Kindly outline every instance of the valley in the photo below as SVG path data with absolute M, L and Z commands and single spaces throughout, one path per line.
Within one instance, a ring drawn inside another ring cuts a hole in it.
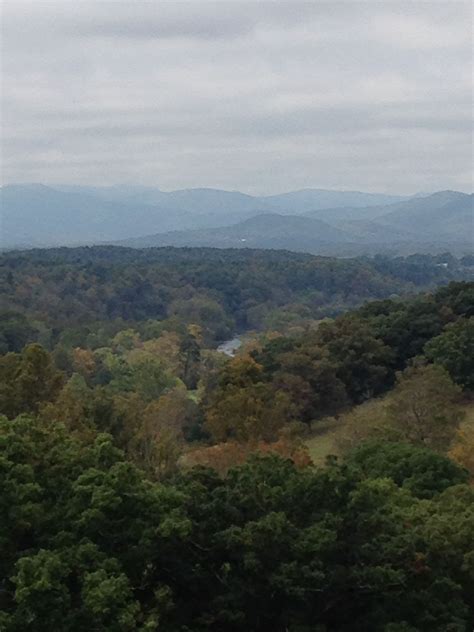
M 5 519 L 0 531 L 6 550 L 2 563 L 9 596 L 0 599 L 0 615 L 11 630 L 24 629 L 24 602 L 47 623 L 61 616 L 93 621 L 82 586 L 97 580 L 102 592 L 111 580 L 114 596 L 133 600 L 132 626 L 158 609 L 170 632 L 178 632 L 182 621 L 193 631 L 261 629 L 260 614 L 269 603 L 268 621 L 294 611 L 295 622 L 322 622 L 335 632 L 353 627 L 376 631 L 370 620 L 383 599 L 382 622 L 400 621 L 399 610 L 393 605 L 392 573 L 402 581 L 404 599 L 419 599 L 420 587 L 426 580 L 412 552 L 421 550 L 430 563 L 430 578 L 457 586 L 464 621 L 471 621 L 473 608 L 469 583 L 458 563 L 472 554 L 474 455 L 472 392 L 474 385 L 474 291 L 472 258 L 443 255 L 382 256 L 338 259 L 280 250 L 95 246 L 7 251 L 0 254 L 0 476 Z M 443 599 L 428 589 L 421 609 L 410 610 L 410 621 L 417 623 L 431 607 L 451 621 Z M 323 573 L 322 611 L 313 612 L 315 580 Z M 41 581 L 41 599 L 38 603 L 36 576 L 47 569 L 62 569 Z M 77 600 L 58 604 L 56 590 Z M 243 625 L 229 624 L 228 613 L 238 613 Z M 373 588 L 359 611 L 360 594 L 366 594 L 367 580 Z M 19 582 L 30 588 L 26 598 L 15 591 Z M 285 578 L 275 597 L 274 575 Z M 391 585 L 380 584 L 380 573 L 387 573 Z M 250 595 L 259 595 L 263 603 L 255 605 Z M 439 532 L 447 552 L 440 554 Z M 342 593 L 347 608 L 337 605 Z
M 7 0 L 1 5 L 0 304 L 0 632 L 474 632 L 474 223 L 472 108 L 473 3 L 466 0 L 350 0 L 219 2 L 196 0 Z

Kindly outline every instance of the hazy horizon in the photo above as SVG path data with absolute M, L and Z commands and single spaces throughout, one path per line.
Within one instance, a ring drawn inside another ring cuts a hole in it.
M 99 189 L 122 188 L 153 189 L 158 190 L 163 193 L 172 193 L 180 191 L 206 190 L 213 191 L 218 191 L 230 193 L 239 193 L 253 197 L 269 197 L 304 191 L 324 191 L 338 193 L 364 193 L 376 195 L 381 195 L 407 197 L 420 196 L 427 197 L 434 194 L 446 191 L 453 191 L 470 195 L 473 193 L 472 187 L 470 190 L 452 189 L 441 187 L 437 189 L 429 191 L 423 191 L 417 190 L 407 193 L 399 193 L 396 191 L 369 190 L 360 188 L 342 188 L 319 186 L 309 186 L 298 189 L 292 189 L 284 188 L 262 194 L 258 194 L 235 188 L 230 188 L 224 189 L 210 185 L 192 186 L 183 186 L 178 188 L 168 189 L 163 188 L 158 185 L 150 184 L 144 185 L 131 182 L 118 182 L 111 184 L 95 184 L 88 182 L 83 183 L 67 182 L 12 182 L 0 183 L 0 188 L 12 186 L 43 186 L 51 189 L 68 187 L 75 188 L 95 188 Z
M 311 188 L 409 195 L 440 190 L 472 191 L 471 2 L 423 2 L 209 3 L 121 3 L 91 2 L 3 2 L 2 7 L 2 182 L 88 185 L 145 185 L 168 191 L 203 187 L 266 195 Z

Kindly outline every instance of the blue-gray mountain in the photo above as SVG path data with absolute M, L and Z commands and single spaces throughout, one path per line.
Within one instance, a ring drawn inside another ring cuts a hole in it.
M 473 222 L 473 196 L 457 192 L 447 191 L 437 193 L 424 198 L 415 198 L 394 204 L 361 208 L 351 207 L 316 210 L 301 216 L 273 214 L 266 214 L 246 220 L 232 226 L 208 229 L 179 231 L 126 240 L 123 245 L 138 247 L 155 246 L 186 246 L 274 248 L 308 252 L 312 253 L 351 256 L 365 253 L 388 252 L 395 254 L 409 254 L 417 252 L 430 252 L 451 251 L 456 254 L 469 254 L 473 252 L 474 241 Z
M 189 189 L 170 192 L 164 192 L 154 188 L 134 186 L 101 187 L 67 186 L 48 187 L 40 184 L 4 186 L 0 191 L 1 218 L 1 243 L 2 247 L 95 243 L 131 238 L 174 230 L 187 230 L 231 225 L 262 213 L 277 212 L 300 213 L 343 204 L 358 207 L 389 203 L 403 199 L 398 197 L 363 193 L 316 190 L 299 191 L 278 196 L 264 197 L 255 197 L 241 193 L 208 189 Z
M 238 192 L 209 189 L 190 189 L 168 192 L 149 187 L 130 186 L 102 187 L 64 186 L 49 187 L 38 184 L 5 186 L 0 191 L 1 219 L 1 246 L 5 248 L 118 242 L 138 247 L 159 245 L 278 248 L 318 253 L 356 254 L 380 250 L 425 250 L 445 248 L 463 252 L 472 250 L 472 195 L 449 191 L 414 198 L 357 192 L 311 189 L 264 197 L 252 196 Z

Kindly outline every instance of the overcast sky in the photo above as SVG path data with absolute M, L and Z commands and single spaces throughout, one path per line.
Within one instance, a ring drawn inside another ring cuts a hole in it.
M 50 3 L 41 0 L 32 3 L 13 1 L 2 3 L 2 183 L 23 182 L 94 184 L 136 183 L 156 186 L 164 190 L 204 186 L 270 194 L 306 187 L 409 193 L 447 188 L 472 191 L 471 1 L 439 1 L 293 2 L 84 2 L 79 0 Z

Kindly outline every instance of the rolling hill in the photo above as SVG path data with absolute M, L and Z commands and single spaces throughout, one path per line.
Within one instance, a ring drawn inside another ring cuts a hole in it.
M 276 214 L 262 214 L 232 226 L 216 228 L 206 230 L 184 231 L 178 231 L 125 240 L 122 245 L 140 248 L 152 246 L 180 246 L 234 248 L 266 248 L 310 252 L 314 251 L 315 246 L 326 244 L 342 244 L 351 242 L 351 235 L 320 220 L 299 216 L 287 216 Z
M 163 209 L 157 210 L 149 206 L 133 204 L 133 206 L 99 198 L 87 192 L 79 192 L 71 193 L 55 190 L 42 185 L 18 186 L 13 185 L 2 188 L 0 193 L 1 211 L 1 246 L 41 246 L 67 244 L 77 244 L 110 239 L 111 234 L 114 239 L 141 234 L 152 225 L 155 231 L 175 229 L 175 220 L 171 222 L 172 212 L 167 212 Z
M 473 206 L 474 196 L 452 191 L 441 191 L 425 198 L 419 198 L 407 201 L 391 206 L 389 212 L 376 219 L 377 224 L 384 226 L 421 235 L 428 239 L 441 238 L 456 240 L 462 240 L 473 236 Z
M 169 192 L 164 192 L 152 187 L 130 186 L 99 187 L 64 185 L 53 187 L 36 184 L 6 185 L 0 189 L 1 227 L 1 247 L 12 247 L 66 245 L 104 242 L 178 230 L 190 230 L 232 225 L 263 213 L 282 213 L 282 209 L 286 209 L 286 214 L 298 214 L 327 206 L 340 205 L 357 207 L 399 201 L 400 197 L 356 192 L 313 190 L 298 191 L 269 197 L 250 196 L 239 192 L 210 189 L 186 189 Z
M 122 244 L 135 247 L 160 246 L 189 246 L 279 248 L 321 254 L 339 254 L 354 255 L 387 251 L 405 253 L 451 250 L 457 253 L 469 253 L 473 248 L 472 211 L 473 196 L 455 192 L 440 192 L 425 198 L 416 198 L 392 205 L 360 209 L 351 208 L 325 209 L 301 216 L 293 215 L 264 214 L 229 227 L 222 227 L 209 230 L 180 231 L 126 240 Z

